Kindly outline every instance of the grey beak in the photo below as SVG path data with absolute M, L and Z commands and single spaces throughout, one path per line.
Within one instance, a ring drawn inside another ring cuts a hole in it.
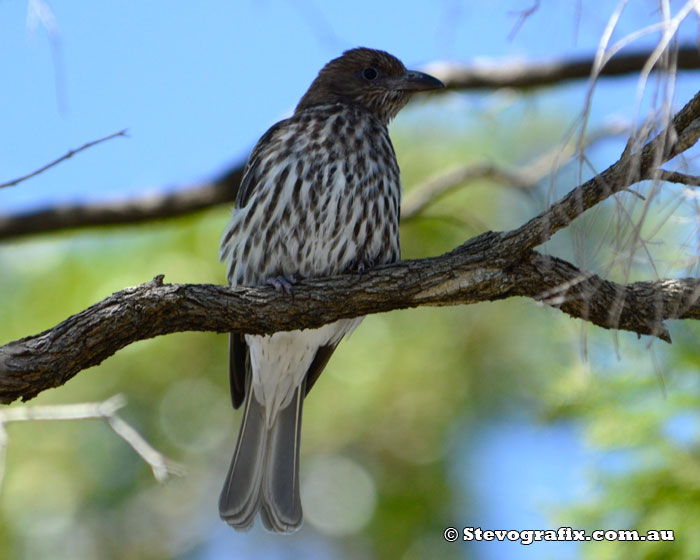
M 403 75 L 392 79 L 390 86 L 393 89 L 413 92 L 440 89 L 445 87 L 441 81 L 434 77 L 422 72 L 410 70 Z

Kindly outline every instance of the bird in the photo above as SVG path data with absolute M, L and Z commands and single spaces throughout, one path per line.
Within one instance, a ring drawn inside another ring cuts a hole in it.
M 295 284 L 305 278 L 364 272 L 376 266 L 400 261 L 399 223 L 401 188 L 398 164 L 387 126 L 415 92 L 444 88 L 441 81 L 425 73 L 408 70 L 398 58 L 384 51 L 358 46 L 325 64 L 300 100 L 292 116 L 273 125 L 258 141 L 246 164 L 232 214 L 221 238 L 219 258 L 228 263 L 227 280 L 231 286 L 272 285 L 276 290 L 291 293 Z M 219 516 L 236 530 L 250 530 L 258 513 L 266 530 L 276 533 L 292 533 L 300 528 L 303 519 L 299 486 L 299 454 L 303 402 L 343 337 L 351 333 L 363 318 L 342 319 L 319 328 L 278 332 L 271 335 L 229 334 L 229 378 L 233 408 L 244 407 L 236 447 L 219 500 Z

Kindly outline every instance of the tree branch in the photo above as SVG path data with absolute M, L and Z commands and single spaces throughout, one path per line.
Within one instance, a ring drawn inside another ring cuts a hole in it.
M 17 214 L 0 216 L 0 239 L 5 239 L 66 229 L 104 225 L 130 224 L 159 219 L 175 217 L 220 204 L 234 202 L 242 175 L 243 162 L 229 170 L 219 178 L 210 182 L 171 189 L 168 193 L 135 198 L 122 202 L 107 202 L 52 206 Z M 571 60 L 546 63 L 500 63 L 469 66 L 438 64 L 431 65 L 431 71 L 447 85 L 446 91 L 509 87 L 514 88 L 529 88 L 537 86 L 552 85 L 563 81 L 588 78 L 594 63 L 594 56 Z M 637 72 L 642 69 L 653 51 L 616 55 L 602 69 L 600 76 L 613 76 Z M 677 70 L 700 70 L 700 53 L 695 45 L 679 47 Z
M 427 70 L 441 80 L 446 85 L 446 90 L 470 90 L 503 88 L 524 89 L 553 85 L 568 81 L 589 78 L 594 66 L 594 57 L 581 57 L 572 59 L 538 63 L 525 62 L 497 63 L 487 63 L 470 66 L 448 63 L 436 63 L 426 66 Z M 653 49 L 622 54 L 613 57 L 600 71 L 600 76 L 617 76 L 640 72 L 653 54 Z M 677 70 L 700 70 L 700 51 L 697 45 L 685 45 L 678 48 Z
M 244 168 L 242 164 L 235 167 L 214 181 L 192 185 L 169 192 L 138 197 L 121 202 L 117 201 L 56 206 L 10 215 L 0 216 L 0 239 L 18 237 L 26 235 L 93 226 L 130 224 L 175 217 L 228 202 L 234 203 Z
M 364 275 L 347 275 L 331 278 L 307 280 L 296 286 L 292 297 L 269 288 L 163 284 L 161 276 L 148 283 L 118 292 L 44 332 L 0 347 L 0 402 L 10 402 L 18 398 L 26 400 L 49 388 L 60 386 L 81 370 L 98 364 L 122 348 L 138 340 L 181 331 L 243 332 L 261 334 L 284 330 L 316 327 L 343 318 L 427 305 L 440 306 L 492 301 L 514 296 L 526 296 L 603 327 L 622 329 L 670 340 L 664 320 L 678 318 L 700 318 L 700 279 L 691 278 L 619 285 L 578 269 L 566 261 L 532 252 L 517 260 L 504 254 L 507 244 L 499 233 L 487 232 L 451 252 L 439 257 L 405 261 L 372 270 Z
M 404 221 L 412 219 L 421 214 L 427 207 L 446 195 L 465 184 L 480 180 L 490 180 L 513 187 L 525 189 L 533 188 L 537 182 L 530 176 L 517 169 L 512 170 L 492 163 L 473 163 L 450 170 L 430 179 L 409 193 L 401 206 L 401 220 Z

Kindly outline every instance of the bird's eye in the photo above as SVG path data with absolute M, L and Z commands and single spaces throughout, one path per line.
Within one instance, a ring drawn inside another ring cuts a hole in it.
M 376 79 L 378 75 L 378 72 L 375 68 L 369 67 L 363 70 L 362 74 L 363 78 L 369 81 Z

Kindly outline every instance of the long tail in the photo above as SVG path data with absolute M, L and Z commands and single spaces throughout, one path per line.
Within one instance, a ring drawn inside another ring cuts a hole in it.
M 252 383 L 249 382 L 241 425 L 236 447 L 219 502 L 220 517 L 237 530 L 246 530 L 252 526 L 256 513 L 260 510 L 263 523 L 268 530 L 283 533 L 292 533 L 302 525 L 302 515 L 299 487 L 299 453 L 303 399 L 305 394 L 305 382 L 296 389 L 290 404 L 279 412 L 269 428 L 265 426 L 265 408 L 257 401 L 252 393 Z

